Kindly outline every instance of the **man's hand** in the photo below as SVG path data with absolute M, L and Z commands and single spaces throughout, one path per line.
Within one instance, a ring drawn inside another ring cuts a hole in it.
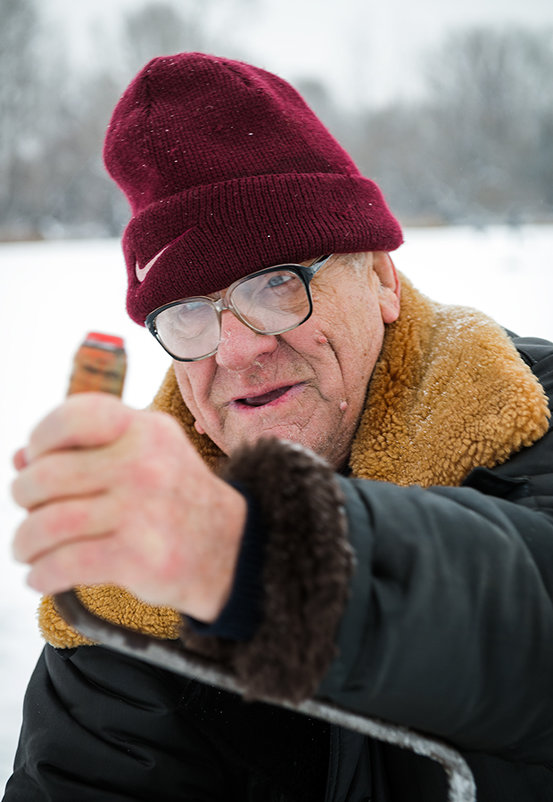
M 29 513 L 17 530 L 13 547 L 15 559 L 31 565 L 28 583 L 42 593 L 51 594 L 79 585 L 111 583 L 125 587 L 147 602 L 171 606 L 202 621 L 214 621 L 228 598 L 246 516 L 246 503 L 241 494 L 211 472 L 192 447 L 177 422 L 165 414 L 132 410 L 114 397 L 98 393 L 85 393 L 73 396 L 41 421 L 32 433 L 27 447 L 16 454 L 13 461 L 19 472 L 12 489 L 14 500 Z

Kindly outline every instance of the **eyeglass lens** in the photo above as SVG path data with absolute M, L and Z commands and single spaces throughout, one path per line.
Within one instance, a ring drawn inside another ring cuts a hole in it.
M 295 272 L 285 269 L 279 269 L 241 280 L 233 287 L 227 299 L 228 306 L 249 326 L 260 333 L 269 334 L 282 333 L 301 324 L 309 313 L 310 302 L 307 288 L 302 280 Z M 181 302 L 165 309 L 158 314 L 155 320 L 157 334 L 162 343 L 173 356 L 184 359 L 197 359 L 216 352 L 220 337 L 220 316 L 217 309 L 217 301 L 199 298 Z

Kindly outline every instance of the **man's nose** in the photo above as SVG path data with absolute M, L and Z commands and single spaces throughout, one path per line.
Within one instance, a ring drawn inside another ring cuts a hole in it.
M 232 312 L 225 310 L 221 316 L 221 337 L 218 349 L 215 355 L 216 363 L 220 366 L 233 371 L 241 371 L 251 367 L 260 356 L 272 353 L 278 346 L 278 340 L 276 335 L 264 335 L 253 331 L 235 316 Z

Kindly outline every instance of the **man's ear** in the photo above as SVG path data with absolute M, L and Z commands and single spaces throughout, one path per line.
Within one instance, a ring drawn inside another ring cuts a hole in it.
M 379 300 L 382 317 L 384 323 L 392 323 L 398 318 L 400 310 L 400 303 L 401 287 L 394 264 L 388 252 L 380 251 L 373 252 L 373 269 L 380 282 L 379 293 Z

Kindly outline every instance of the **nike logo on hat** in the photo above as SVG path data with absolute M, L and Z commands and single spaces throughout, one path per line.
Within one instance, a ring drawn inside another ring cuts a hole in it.
M 135 270 L 137 278 L 139 282 L 143 282 L 147 275 L 150 270 L 157 261 L 169 246 L 170 242 L 150 260 L 145 266 L 141 268 L 136 260 L 135 266 Z

